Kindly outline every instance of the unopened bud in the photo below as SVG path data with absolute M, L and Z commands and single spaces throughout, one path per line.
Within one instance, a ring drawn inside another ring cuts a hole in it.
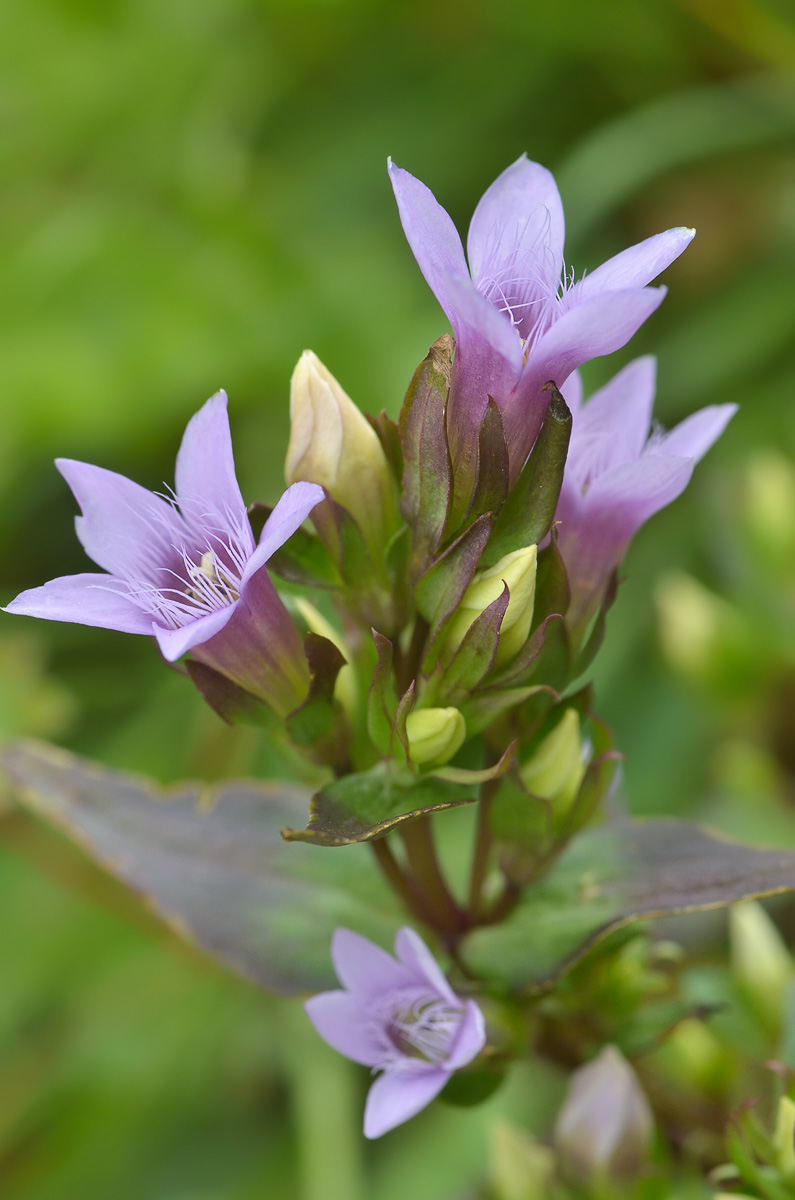
M 537 1141 L 527 1133 L 500 1119 L 493 1125 L 491 1143 L 492 1177 L 495 1192 L 500 1200 L 542 1200 L 551 1194 L 555 1172 L 555 1154 L 550 1148 Z
M 506 555 L 493 566 L 476 574 L 467 588 L 451 625 L 449 640 L 451 645 L 460 645 L 472 623 L 487 607 L 501 596 L 506 584 L 510 592 L 509 602 L 500 629 L 500 637 L 495 664 L 502 664 L 515 657 L 528 638 L 534 610 L 537 557 L 537 545 L 531 545 Z
M 334 687 L 334 696 L 351 717 L 353 714 L 356 702 L 356 681 L 354 669 L 349 660 L 350 656 L 342 638 L 338 632 L 316 607 L 304 597 L 297 596 L 292 599 L 295 607 L 312 632 L 324 637 L 334 645 L 348 661 L 341 668 L 337 676 Z
M 774 923 L 760 904 L 754 901 L 735 905 L 730 911 L 729 922 L 732 972 L 753 1006 L 769 1027 L 776 1030 L 781 1026 L 787 989 L 795 977 L 792 957 Z
M 462 745 L 466 736 L 466 726 L 464 717 L 456 707 L 417 709 L 408 715 L 406 722 L 406 730 L 411 758 L 418 765 L 440 765 L 450 760 Z
M 522 781 L 529 791 L 548 800 L 555 811 L 566 811 L 574 799 L 581 785 L 586 769 L 580 732 L 580 718 L 576 709 L 569 707 L 553 730 L 544 738 L 528 761 L 521 766 Z
M 554 1139 L 563 1167 L 574 1180 L 587 1184 L 630 1179 L 639 1174 L 650 1151 L 654 1123 L 649 1103 L 631 1066 L 615 1047 L 609 1045 L 594 1060 L 573 1073 L 565 1100 L 555 1126 Z
M 313 352 L 304 351 L 292 375 L 290 404 L 291 430 L 285 465 L 287 483 L 302 480 L 319 484 L 355 518 L 369 547 L 379 561 L 396 524 L 397 508 L 395 484 L 379 438 L 364 416 Z
M 775 564 L 789 568 L 795 548 L 795 469 L 785 456 L 774 450 L 768 449 L 755 454 L 748 466 L 746 477 L 746 519 L 750 534 L 761 551 Z
M 789 1096 L 785 1095 L 780 1098 L 776 1116 L 776 1120 L 773 1138 L 773 1143 L 775 1154 L 775 1165 L 779 1173 L 789 1181 L 795 1180 L 795 1103 Z

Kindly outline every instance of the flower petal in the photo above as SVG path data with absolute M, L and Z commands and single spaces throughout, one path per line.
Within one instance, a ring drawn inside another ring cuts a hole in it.
M 412 974 L 417 982 L 422 985 L 428 983 L 438 994 L 454 1005 L 459 1002 L 437 962 L 420 936 L 410 927 L 404 926 L 398 931 L 395 941 L 395 955 Z
M 163 583 L 159 570 L 181 561 L 178 551 L 186 542 L 188 531 L 180 515 L 172 505 L 123 476 L 111 471 L 75 460 L 57 459 L 56 466 L 69 485 L 82 510 L 82 515 L 75 520 L 77 535 L 88 555 L 103 569 L 121 578 L 136 576 L 159 585 Z
M 380 947 L 368 939 L 346 928 L 338 928 L 333 935 L 331 950 L 332 959 L 336 973 L 342 985 L 362 1000 L 381 996 L 390 992 L 411 987 L 415 981 L 411 972 Z
M 737 411 L 738 406 L 734 404 L 709 406 L 690 416 L 669 432 L 651 440 L 649 449 L 656 454 L 700 460 L 722 434 L 728 423 Z
M 450 1072 L 466 1065 L 474 1059 L 484 1047 L 486 1040 L 485 1019 L 481 1010 L 475 1001 L 470 999 L 466 1003 L 466 1010 L 450 1055 L 445 1065 Z
M 314 996 L 304 1004 L 305 1012 L 321 1037 L 337 1051 L 353 1061 L 368 1066 L 375 1066 L 384 1058 L 384 1047 L 374 1033 L 368 1020 L 368 1013 L 347 991 L 335 990 Z
M 265 523 L 257 546 L 247 564 L 240 585 L 245 585 L 260 568 L 264 565 L 274 552 L 284 544 L 300 526 L 315 506 L 324 499 L 324 491 L 319 485 L 306 482 L 297 482 L 288 487 L 279 500 Z
M 406 171 L 396 166 L 390 158 L 388 168 L 404 232 L 417 262 L 426 280 L 458 335 L 456 307 L 447 290 L 447 282 L 450 276 L 469 276 L 460 238 L 451 219 L 426 186 Z
M 247 531 L 251 543 L 249 549 L 253 552 L 254 544 L 246 514 L 246 508 L 236 478 L 225 392 L 221 390 L 204 404 L 187 425 L 177 457 L 175 477 L 175 489 L 180 510 L 193 530 L 217 532 L 222 536 L 231 532 L 239 539 L 241 531 Z
M 163 656 L 169 662 L 175 662 L 190 650 L 207 642 L 227 625 L 239 605 L 239 601 L 201 617 L 179 628 L 170 629 L 153 623 L 150 631 L 154 633 Z
M 696 234 L 693 228 L 677 227 L 649 238 L 614 256 L 592 272 L 584 276 L 572 289 L 572 297 L 576 294 L 579 301 L 614 290 L 623 290 L 644 286 L 653 280 L 685 250 Z
M 561 277 L 565 228 L 562 204 L 555 180 L 547 169 L 523 155 L 497 178 L 478 203 L 470 224 L 467 247 L 472 277 L 478 290 L 496 307 L 512 311 L 516 325 L 524 336 L 534 323 L 536 306 L 557 292 Z
M 608 471 L 593 482 L 584 499 L 581 535 L 587 525 L 588 539 L 594 550 L 601 544 L 600 560 L 611 560 L 608 570 L 618 564 L 619 558 L 630 539 L 645 521 L 680 495 L 692 475 L 694 460 L 650 454 Z
M 42 586 L 24 591 L 6 606 L 5 611 L 17 614 L 141 634 L 152 635 L 152 618 L 128 599 L 126 584 L 105 573 L 83 573 L 54 579 Z
M 649 355 L 630 363 L 590 398 L 577 415 L 574 422 L 566 470 L 582 488 L 609 469 L 640 458 L 650 429 L 656 379 L 656 360 Z
M 579 371 L 575 370 L 568 377 L 560 390 L 572 414 L 576 421 L 576 416 L 582 407 L 584 390 L 583 387 L 582 377 Z
M 449 1072 L 431 1067 L 424 1068 L 420 1065 L 413 1070 L 387 1071 L 372 1084 L 367 1098 L 364 1120 L 364 1133 L 367 1138 L 377 1138 L 414 1116 L 431 1102 L 443 1088 L 449 1079 Z

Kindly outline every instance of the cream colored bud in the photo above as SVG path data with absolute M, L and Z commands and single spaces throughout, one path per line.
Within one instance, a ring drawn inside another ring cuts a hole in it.
M 528 761 L 521 766 L 521 777 L 528 790 L 549 800 L 553 808 L 563 811 L 567 809 L 574 799 L 585 775 L 586 767 L 580 730 L 580 718 L 576 709 L 569 707 L 553 730 L 544 738 Z
M 492 603 L 500 597 L 506 584 L 510 593 L 509 602 L 502 622 L 496 664 L 502 664 L 515 657 L 528 638 L 533 615 L 537 564 L 537 545 L 531 545 L 508 554 L 493 566 L 477 573 L 466 590 L 452 623 L 448 637 L 451 645 L 460 645 L 474 620 Z
M 338 648 L 346 659 L 346 664 L 342 666 L 335 681 L 334 696 L 351 717 L 354 713 L 357 692 L 355 672 L 350 660 L 350 655 L 339 633 L 315 606 L 303 597 L 296 596 L 292 599 L 295 607 L 311 631 L 325 638 Z
M 452 758 L 464 742 L 466 735 L 466 726 L 464 718 L 460 711 L 456 707 L 430 708 L 416 710 L 407 715 L 406 728 L 411 758 L 418 765 L 440 765 Z
M 292 375 L 290 405 L 291 429 L 285 465 L 286 482 L 307 481 L 324 486 L 332 497 L 355 517 L 370 548 L 380 560 L 387 540 L 394 530 L 397 518 L 395 483 L 378 436 L 364 416 L 313 352 L 304 351 Z
M 786 992 L 795 978 L 792 956 L 773 922 L 761 905 L 753 901 L 735 905 L 730 911 L 729 923 L 732 972 L 751 1002 L 770 1028 L 777 1030 L 781 1027 Z
M 599 1183 L 636 1176 L 644 1165 L 650 1149 L 654 1124 L 650 1105 L 631 1066 L 615 1047 L 607 1046 L 596 1058 L 572 1074 L 567 1094 L 555 1126 L 554 1141 L 567 1174 L 578 1182 Z
M 494 1121 L 491 1131 L 491 1173 L 495 1191 L 500 1200 L 543 1200 L 552 1193 L 556 1163 L 554 1151 L 537 1141 L 529 1134 L 503 1120 Z

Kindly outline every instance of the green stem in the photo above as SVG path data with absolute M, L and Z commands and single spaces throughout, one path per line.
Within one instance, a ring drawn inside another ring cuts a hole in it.
M 479 806 L 477 826 L 470 879 L 468 911 L 470 925 L 477 925 L 483 887 L 487 873 L 493 841 L 489 825 L 490 810 L 496 791 L 495 783 L 485 784 Z
M 321 1041 L 299 1006 L 292 1003 L 281 1005 L 280 1022 L 284 1038 L 283 1059 L 288 1076 L 298 1154 L 297 1170 L 299 1185 L 296 1193 L 306 1200 L 364 1200 L 368 1194 L 361 1152 L 363 1141 L 361 1130 L 362 1114 L 361 1094 L 357 1079 L 360 1070 Z
M 379 866 L 393 890 L 397 893 L 411 912 L 425 923 L 433 924 L 433 914 L 425 903 L 423 896 L 413 879 L 409 878 L 401 869 L 385 837 L 372 840 L 369 843 Z
M 401 831 L 412 876 L 427 902 L 430 914 L 429 923 L 440 932 L 454 934 L 462 932 L 466 927 L 466 915 L 459 907 L 448 889 L 437 858 L 430 816 L 426 815 L 404 823 L 401 827 Z

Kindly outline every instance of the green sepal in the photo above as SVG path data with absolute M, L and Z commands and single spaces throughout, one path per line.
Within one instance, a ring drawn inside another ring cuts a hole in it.
M 509 488 L 509 462 L 508 451 L 500 409 L 490 396 L 479 432 L 476 474 L 474 486 L 464 523 L 468 525 L 485 513 L 490 513 L 495 519 L 507 501 Z
M 310 672 L 310 685 L 307 697 L 301 706 L 288 716 L 285 723 L 290 737 L 298 745 L 312 750 L 317 761 L 332 764 L 342 763 L 347 753 L 347 732 L 344 714 L 333 695 L 337 675 L 346 662 L 344 655 L 331 641 L 311 631 L 306 634 L 304 648 Z
M 559 692 L 545 684 L 503 689 L 497 689 L 477 694 L 460 706 L 467 725 L 467 731 L 470 736 L 484 730 L 500 715 L 510 710 L 516 710 L 534 696 L 548 696 L 554 704 L 560 701 Z
M 475 573 L 492 528 L 492 518 L 487 513 L 475 521 L 431 566 L 417 582 L 415 593 L 417 607 L 430 626 L 429 642 L 431 642 L 444 623 L 458 607 L 465 592 Z
M 614 780 L 618 766 L 624 757 L 616 750 L 613 734 L 608 725 L 592 712 L 588 712 L 588 718 L 593 748 L 593 754 L 576 795 L 567 812 L 561 815 L 558 832 L 561 841 L 567 841 L 591 820 L 609 792 Z
M 495 525 L 488 549 L 488 562 L 495 562 L 508 553 L 533 544 L 538 544 L 551 528 L 559 498 L 571 432 L 572 418 L 564 399 L 553 383 L 547 383 L 544 388 L 552 393 L 545 418 L 534 447 L 510 492 Z
M 580 651 L 575 660 L 571 674 L 572 679 L 576 679 L 580 675 L 590 666 L 602 644 L 605 635 L 607 616 L 617 597 L 619 581 L 617 570 L 610 577 L 605 595 L 585 645 Z
M 328 588 L 339 587 L 341 583 L 340 575 L 321 541 L 303 528 L 299 528 L 268 560 L 268 567 L 285 581 L 306 586 Z M 258 540 L 265 522 L 272 512 L 272 507 L 257 502 L 249 506 L 248 513 L 254 537 Z
M 534 614 L 534 621 L 536 625 L 551 615 L 565 616 L 571 599 L 570 588 L 566 568 L 557 545 L 557 540 L 553 531 L 549 544 L 538 554 Z
M 452 1073 L 449 1081 L 440 1094 L 440 1100 L 455 1107 L 474 1107 L 486 1101 L 497 1091 L 505 1078 L 505 1066 L 496 1069 L 483 1066 L 477 1066 L 468 1070 L 464 1069 Z
M 547 685 L 559 691 L 567 684 L 570 670 L 570 643 L 564 620 L 560 615 L 550 615 L 533 632 L 521 652 L 508 666 L 489 678 L 481 691 L 490 693 L 502 687 L 514 687 L 528 684 L 537 677 L 543 679 Z
M 316 794 L 311 801 L 309 820 L 305 829 L 282 829 L 282 836 L 288 841 L 303 841 L 331 847 L 343 846 L 380 837 L 402 824 L 428 814 L 476 801 L 478 794 L 477 787 L 426 776 L 418 778 L 404 766 L 392 761 L 380 763 L 367 772 L 344 776 L 330 783 Z
M 375 417 L 365 414 L 367 419 L 379 438 L 386 457 L 395 477 L 396 481 L 400 481 L 403 474 L 403 455 L 398 424 L 383 410 Z
M 383 756 L 387 757 L 391 754 L 394 740 L 394 723 L 397 706 L 397 698 L 392 680 L 393 645 L 391 641 L 376 631 L 372 630 L 377 656 L 377 664 L 368 693 L 367 716 L 368 735 L 373 743 Z
M 185 663 L 186 671 L 205 701 L 223 721 L 230 725 L 244 724 L 274 729 L 278 728 L 280 724 L 270 708 L 262 701 L 207 665 L 189 658 Z
M 326 494 L 326 502 L 332 518 L 338 569 L 346 590 L 346 600 L 362 622 L 391 633 L 401 628 L 406 615 L 403 611 L 402 591 L 387 579 L 383 564 L 376 564 L 365 542 L 358 523 L 348 510 L 334 501 Z
M 508 771 L 514 762 L 517 744 L 515 739 L 506 748 L 497 763 L 490 767 L 477 770 L 465 768 L 448 766 L 429 772 L 429 776 L 452 783 L 478 785 L 498 779 Z
M 482 611 L 473 622 L 449 664 L 445 667 L 438 663 L 429 681 L 425 699 L 426 705 L 455 705 L 460 707 L 492 668 L 499 643 L 499 632 L 510 597 L 509 589 L 505 584 L 502 594 Z
M 408 388 L 400 416 L 399 426 L 403 463 L 402 494 L 401 506 L 404 517 L 413 530 L 412 573 L 414 578 L 422 574 L 440 544 L 448 517 L 452 490 L 452 473 L 446 429 L 446 409 L 454 344 L 450 335 L 444 335 L 430 348 L 429 353 L 417 369 Z
M 415 681 L 412 680 L 407 690 L 401 697 L 398 703 L 393 726 L 394 736 L 392 746 L 395 751 L 395 738 L 401 748 L 406 761 L 409 765 L 413 766 L 410 753 L 406 722 L 408 716 L 414 708 L 416 701 Z
M 531 880 L 549 852 L 553 836 L 553 822 L 551 806 L 547 800 L 528 791 L 517 768 L 506 774 L 489 810 L 489 829 L 500 847 L 499 858 L 501 868 L 508 879 L 518 886 L 523 886 Z

